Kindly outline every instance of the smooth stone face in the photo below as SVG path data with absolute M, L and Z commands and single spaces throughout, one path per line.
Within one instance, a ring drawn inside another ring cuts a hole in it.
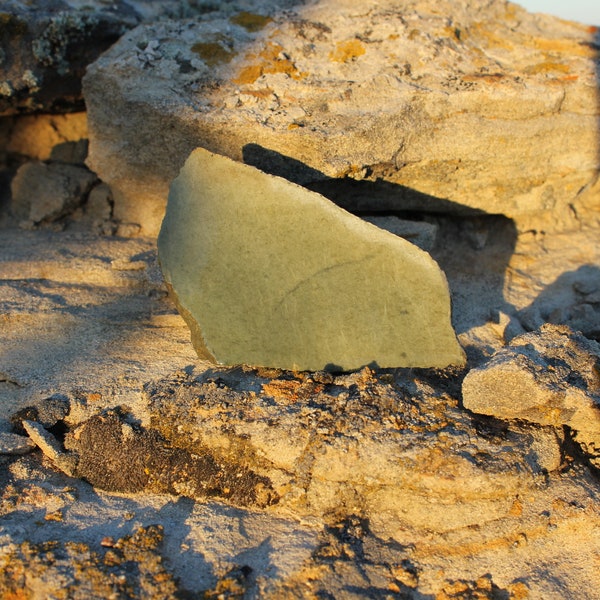
M 160 261 L 166 281 L 172 289 L 181 312 L 190 327 L 195 348 L 200 356 L 224 364 L 248 364 L 297 370 L 351 370 L 369 364 L 385 367 L 442 367 L 465 362 L 450 322 L 450 297 L 445 277 L 433 259 L 419 248 L 344 211 L 320 195 L 284 180 L 199 148 L 192 153 L 171 187 L 167 210 L 158 241 Z

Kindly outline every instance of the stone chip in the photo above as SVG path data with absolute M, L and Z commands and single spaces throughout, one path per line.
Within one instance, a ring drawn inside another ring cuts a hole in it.
M 192 339 L 199 356 L 223 364 L 247 364 L 296 370 L 352 370 L 368 364 L 384 367 L 444 367 L 465 362 L 450 322 L 450 299 L 446 278 L 433 259 L 419 248 L 348 213 L 321 196 L 288 181 L 199 148 L 193 152 L 171 187 L 167 211 L 158 241 L 160 261 L 167 283 L 173 292 L 180 311 L 192 331 Z
M 515 337 L 509 346 L 497 352 L 485 366 L 470 371 L 463 383 L 463 403 L 466 408 L 478 413 L 490 415 L 503 419 L 522 419 L 543 425 L 558 426 L 567 425 L 585 438 L 588 442 L 600 440 L 600 379 L 599 375 L 600 347 L 595 341 L 589 339 L 565 326 L 546 324 L 536 331 Z

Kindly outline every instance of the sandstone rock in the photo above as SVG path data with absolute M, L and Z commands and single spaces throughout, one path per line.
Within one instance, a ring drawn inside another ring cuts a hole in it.
M 200 356 L 224 364 L 246 364 L 300 370 L 352 370 L 371 363 L 384 367 L 407 366 L 442 367 L 464 363 L 464 356 L 451 327 L 449 291 L 443 273 L 429 255 L 410 243 L 362 221 L 320 196 L 278 177 L 267 175 L 254 168 L 198 148 L 192 153 L 172 186 L 167 211 L 158 241 L 160 262 L 166 279 L 191 330 L 194 345 Z
M 358 12 L 353 1 L 325 0 L 280 11 L 276 2 L 263 1 L 255 11 L 263 16 L 260 27 L 249 27 L 230 13 L 212 13 L 206 18 L 141 26 L 127 34 L 89 68 L 83 82 L 91 133 L 90 165 L 115 191 L 116 217 L 141 224 L 143 233 L 157 234 L 169 185 L 193 147 L 201 146 L 315 189 L 352 211 L 411 210 L 500 213 L 516 220 L 519 228 L 562 229 L 597 218 L 598 118 L 595 29 L 541 15 L 531 15 L 513 3 L 476 0 L 368 1 Z
M 491 415 L 504 419 L 522 419 L 544 425 L 560 426 L 566 425 L 590 439 L 600 441 L 600 380 L 598 372 L 600 357 L 600 346 L 595 342 L 573 332 L 565 326 L 544 325 L 540 330 L 514 338 L 508 347 L 497 352 L 487 365 L 470 371 L 463 383 L 463 405 L 474 412 Z
M 12 211 L 17 218 L 26 219 L 35 224 L 56 221 L 70 212 L 85 201 L 90 190 L 97 179 L 96 175 L 84 167 L 58 163 L 29 162 L 20 167 L 11 183 L 12 199 Z
M 159 2 L 155 0 L 125 0 L 116 4 L 93 0 L 83 3 L 75 0 L 35 3 L 18 0 L 3 0 L 0 16 L 0 116 L 28 112 L 67 112 L 82 108 L 81 79 L 87 65 L 94 60 L 126 31 L 143 21 L 165 15 L 180 16 L 186 13 L 184 3 L 178 0 Z
M 572 329 L 583 333 L 586 337 L 600 341 L 600 268 L 593 264 L 586 264 L 573 271 L 565 271 L 554 282 L 547 286 L 530 305 L 520 311 L 519 318 L 526 328 L 531 331 L 536 329 L 546 322 L 568 326 Z
M 39 160 L 48 160 L 52 157 L 53 149 L 57 146 L 70 143 L 83 144 L 88 137 L 86 112 L 52 115 L 45 114 L 33 115 L 27 115 L 12 119 L 10 125 L 5 147 L 7 153 L 20 155 Z M 75 162 L 71 160 L 62 162 Z

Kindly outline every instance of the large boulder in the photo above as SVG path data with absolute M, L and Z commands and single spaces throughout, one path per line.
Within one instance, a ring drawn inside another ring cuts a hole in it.
M 89 68 L 83 82 L 91 134 L 90 166 L 114 188 L 117 217 L 142 224 L 142 232 L 157 234 L 164 211 L 168 187 L 192 149 L 201 146 L 318 190 L 352 211 L 394 211 L 415 210 L 504 214 L 516 220 L 519 228 L 567 228 L 591 218 L 598 203 L 598 107 L 595 63 L 598 53 L 596 30 L 547 16 L 530 14 L 511 2 L 474 0 L 368 0 L 357 11 L 355 1 L 326 0 L 282 7 L 282 2 L 264 0 L 251 9 L 233 14 L 230 7 L 200 18 L 143 25 L 128 33 Z

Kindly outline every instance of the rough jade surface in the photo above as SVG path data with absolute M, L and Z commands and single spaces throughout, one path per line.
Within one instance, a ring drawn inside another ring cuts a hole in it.
M 385 367 L 442 367 L 465 362 L 450 322 L 450 296 L 445 276 L 429 255 L 412 244 L 355 217 L 319 195 L 283 179 L 201 149 L 194 150 L 170 189 L 168 207 L 157 244 L 163 273 L 192 332 L 193 343 L 199 355 L 222 364 L 246 364 L 300 370 L 351 370 L 369 364 Z

